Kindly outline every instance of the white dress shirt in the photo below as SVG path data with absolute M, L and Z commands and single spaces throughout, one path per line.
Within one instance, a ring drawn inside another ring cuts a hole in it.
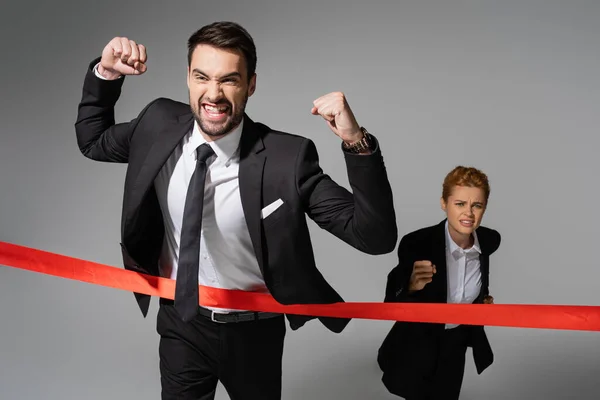
M 456 244 L 449 234 L 448 225 L 448 221 L 446 221 L 446 255 L 447 277 L 447 303 L 465 303 L 470 304 L 479 296 L 481 287 L 481 275 L 479 255 L 481 251 L 477 235 L 473 232 L 474 238 L 474 242 L 473 246 L 467 249 L 463 249 Z M 457 324 L 446 324 L 446 329 L 456 328 Z
M 226 136 L 208 143 L 216 154 L 207 160 L 208 169 L 206 179 L 200 247 L 199 284 L 212 287 L 269 293 L 267 289 L 256 258 L 244 215 L 239 188 L 238 172 L 239 168 L 239 145 L 244 121 Z M 195 168 L 197 147 L 206 142 L 200 132 L 199 125 L 195 122 L 193 128 L 181 141 L 170 156 L 155 179 L 154 184 L 164 220 L 165 234 L 159 265 L 161 276 L 176 280 L 178 263 L 180 236 L 188 185 Z M 221 308 L 210 308 L 220 312 L 235 311 Z M 97 64 L 95 70 L 97 76 L 104 79 L 97 71 Z

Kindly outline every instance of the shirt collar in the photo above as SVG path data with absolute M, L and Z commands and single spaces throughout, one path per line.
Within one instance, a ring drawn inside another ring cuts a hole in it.
M 187 150 L 190 155 L 195 155 L 196 150 L 201 144 L 208 143 L 216 154 L 218 160 L 225 163 L 231 159 L 236 153 L 240 142 L 244 121 L 242 120 L 240 124 L 230 132 L 224 136 L 216 140 L 209 142 L 206 141 L 202 135 L 198 124 L 195 120 L 191 136 L 189 140 L 189 146 Z
M 458 246 L 451 237 L 449 232 L 447 219 L 445 224 L 446 240 L 446 246 L 450 251 L 450 253 L 454 255 L 458 255 L 464 252 L 470 252 L 475 251 L 481 254 L 481 250 L 480 245 L 476 231 L 473 231 L 474 243 L 472 247 L 468 249 L 463 249 Z

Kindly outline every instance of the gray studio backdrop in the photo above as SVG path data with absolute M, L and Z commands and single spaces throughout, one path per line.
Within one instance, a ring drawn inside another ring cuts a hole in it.
M 2 7 L 0 30 L 3 39 L 1 73 L 0 240 L 121 267 L 119 233 L 124 165 L 94 163 L 79 154 L 73 125 L 86 67 L 114 35 L 128 36 L 147 46 L 149 58 L 147 75 L 127 79 L 116 111 L 119 122 L 133 118 L 150 101 L 160 95 L 186 101 L 186 39 L 196 28 L 216 20 L 234 20 L 247 27 L 258 45 L 258 87 L 247 108 L 252 119 L 311 138 L 317 143 L 323 169 L 348 188 L 340 142 L 329 130 L 323 120 L 310 114 L 313 99 L 331 91 L 345 91 L 358 121 L 379 137 L 394 191 L 400 235 L 443 219 L 439 201 L 443 176 L 458 163 L 476 166 L 488 173 L 492 187 L 491 202 L 483 223 L 502 232 L 502 248 L 492 258 L 491 291 L 498 303 L 600 305 L 598 249 L 598 140 L 600 1 L 491 1 L 333 2 L 181 1 L 173 2 L 61 1 L 32 3 L 11 1 Z M 156 298 L 147 319 L 142 318 L 131 293 L 0 267 L 0 400 L 131 399 L 159 399 L 158 336 L 155 331 Z M 469 351 L 462 399 L 597 399 L 600 395 L 600 350 L 598 333 L 488 327 L 487 331 L 496 356 L 494 365 L 477 377 Z M 283 399 L 394 399 L 383 389 L 375 359 L 377 349 L 392 322 L 354 320 L 341 335 L 331 333 L 315 320 L 297 332 L 288 331 L 284 358 Z M 317 260 L 325 276 L 348 301 L 382 301 L 387 273 L 396 265 L 396 253 L 369 257 L 350 248 L 311 223 Z M 217 399 L 228 399 L 221 387 Z

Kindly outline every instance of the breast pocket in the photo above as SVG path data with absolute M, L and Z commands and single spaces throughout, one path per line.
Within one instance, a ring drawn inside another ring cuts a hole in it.
M 284 199 L 280 198 L 264 207 L 261 211 L 261 218 L 264 227 L 268 227 L 273 226 L 283 219 L 283 221 L 286 216 L 290 216 L 291 208 L 287 202 Z

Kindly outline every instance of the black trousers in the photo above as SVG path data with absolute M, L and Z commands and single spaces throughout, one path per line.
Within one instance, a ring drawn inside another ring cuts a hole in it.
M 427 379 L 431 381 L 431 385 L 429 390 L 417 397 L 408 400 L 458 400 L 460 395 L 464 374 L 468 336 L 468 327 L 462 325 L 452 329 L 445 330 L 439 335 L 437 343 L 438 353 L 437 363 L 435 365 Z
M 410 349 L 405 355 L 410 361 L 401 371 L 392 369 L 384 374 L 383 380 L 385 385 L 393 388 L 395 379 L 400 379 L 408 384 L 407 394 L 402 396 L 407 400 L 459 400 L 464 374 L 466 354 L 469 336 L 469 327 L 461 325 L 455 328 L 436 332 L 432 335 L 424 335 L 411 344 Z
M 161 302 L 157 318 L 157 331 L 160 336 L 159 353 L 162 394 L 161 400 L 211 400 L 215 398 L 216 388 L 219 380 L 223 384 L 231 400 L 280 400 L 282 384 L 282 361 L 284 340 L 286 329 L 284 315 L 255 321 L 228 323 L 215 322 L 204 316 L 199 315 L 189 323 L 183 322 L 172 304 Z

